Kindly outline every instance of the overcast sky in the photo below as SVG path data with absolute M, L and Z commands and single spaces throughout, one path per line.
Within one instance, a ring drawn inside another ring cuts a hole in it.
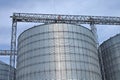
M 21 13 L 35 13 L 56 14 L 60 14 L 81 15 L 87 15 L 104 16 L 120 16 L 120 0 L 0 0 L 0 49 L 10 49 L 11 31 L 11 26 L 12 22 L 10 18 L 10 17 L 14 12 Z M 120 26 L 105 26 L 95 25 L 97 26 L 99 41 L 101 43 L 106 40 L 110 37 L 111 37 L 119 33 L 120 33 Z M 18 35 L 23 31 L 28 28 L 38 24 L 21 23 L 19 24 L 18 25 Z

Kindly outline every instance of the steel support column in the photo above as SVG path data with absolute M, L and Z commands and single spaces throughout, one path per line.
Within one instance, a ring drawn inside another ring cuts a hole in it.
M 15 70 L 12 70 L 12 67 L 16 68 L 15 67 L 15 60 L 16 62 L 15 56 L 16 52 L 15 54 L 16 48 L 16 40 L 17 26 L 17 20 L 15 19 L 13 19 L 12 24 L 12 29 L 11 42 L 11 50 L 10 59 L 10 63 L 9 76 L 8 80 L 16 80 L 15 79 Z M 13 74 L 13 75 L 12 76 L 12 74 Z M 11 79 L 11 78 L 12 78 L 13 79 Z
M 97 48 L 98 48 L 99 44 L 98 40 L 97 29 L 93 21 L 90 25 L 91 29 L 91 31 L 92 31 L 94 35 Z

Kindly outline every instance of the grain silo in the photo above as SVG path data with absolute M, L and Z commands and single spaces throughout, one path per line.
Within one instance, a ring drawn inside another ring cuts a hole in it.
M 53 23 L 55 24 L 46 24 L 33 27 L 25 31 L 19 36 L 18 41 L 18 50 L 17 69 L 17 80 L 101 80 L 101 76 L 100 71 L 99 62 L 97 49 L 95 41 L 95 38 L 92 32 L 88 29 L 82 26 L 72 25 L 74 24 Z
M 8 80 L 9 76 L 9 65 L 1 61 L 0 62 L 0 80 Z M 10 80 L 11 80 L 11 79 L 10 78 Z
M 106 41 L 101 44 L 99 48 L 100 55 L 101 59 L 102 70 L 103 78 L 105 80 L 120 80 L 120 34 L 115 35 L 117 36 L 112 37 Z

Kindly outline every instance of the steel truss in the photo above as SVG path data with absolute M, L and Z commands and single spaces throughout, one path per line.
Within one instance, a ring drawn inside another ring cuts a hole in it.
M 91 28 L 91 30 L 94 34 L 94 35 L 96 38 L 96 42 L 98 45 L 97 38 L 96 29 L 95 25 L 120 25 L 120 17 L 103 16 L 94 16 L 78 15 L 69 15 L 53 14 L 44 14 L 28 13 L 13 13 L 13 16 L 11 16 L 12 20 L 12 29 L 11 42 L 11 46 L 10 61 L 10 75 L 12 72 L 16 73 L 14 72 L 16 71 L 12 71 L 11 66 L 14 67 L 15 67 L 15 62 L 16 58 L 15 60 L 16 50 L 16 40 L 17 26 L 17 22 L 27 22 L 42 23 L 48 24 L 51 23 L 61 23 L 74 24 L 78 25 L 83 24 L 90 24 Z M 15 75 L 14 73 L 14 78 L 13 76 L 12 80 L 15 80 Z
M 66 15 L 52 14 L 43 14 L 29 13 L 14 13 L 13 16 L 10 16 L 18 22 L 31 22 L 46 23 L 57 23 L 55 22 L 60 23 L 67 23 L 71 24 L 69 23 L 78 24 L 90 24 L 92 23 L 102 25 L 120 25 L 120 17 L 103 16 L 92 16 L 78 15 Z
M 11 54 L 11 50 L 0 50 L 0 55 L 5 56 L 10 56 Z M 15 50 L 15 55 L 17 55 L 17 54 Z M 13 50 L 12 53 L 14 52 Z

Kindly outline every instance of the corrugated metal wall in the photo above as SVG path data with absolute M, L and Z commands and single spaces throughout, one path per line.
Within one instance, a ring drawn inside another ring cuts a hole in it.
M 9 65 L 6 64 L 0 61 L 0 80 L 8 80 L 8 79 L 9 75 L 8 77 L 9 73 Z
M 102 64 L 103 71 L 102 74 L 106 74 L 102 76 L 105 76 L 105 80 L 120 80 L 120 34 L 119 34 L 115 36 L 102 43 L 99 48 L 99 49 L 101 56 L 103 66 Z
M 18 47 L 17 74 L 17 80 L 101 80 L 101 77 L 99 63 L 98 54 L 96 46 L 95 39 L 91 31 L 85 27 L 68 24 L 50 24 L 48 25 L 42 25 L 35 27 L 29 29 L 25 31 L 19 36 L 18 43 Z

